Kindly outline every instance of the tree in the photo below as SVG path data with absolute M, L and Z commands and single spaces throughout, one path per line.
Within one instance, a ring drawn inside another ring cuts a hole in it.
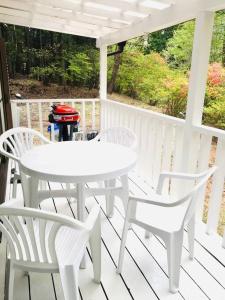
M 147 44 L 144 48 L 144 52 L 147 54 L 152 53 L 150 52 L 155 52 L 159 53 L 163 52 L 166 48 L 168 40 L 173 37 L 174 32 L 177 28 L 177 26 L 173 26 L 168 28 L 155 32 L 149 34 L 147 40 Z
M 173 36 L 168 40 L 166 49 L 163 53 L 167 60 L 171 66 L 177 68 L 187 70 L 190 68 L 193 42 L 195 23 L 194 21 L 189 21 L 178 26 L 178 27 L 174 32 Z M 224 23 L 225 17 L 225 10 L 216 13 L 212 41 L 211 54 L 210 58 L 210 62 L 225 62 L 225 21 Z
M 115 85 L 116 80 L 119 69 L 121 62 L 121 57 L 125 47 L 126 43 L 126 41 L 118 43 L 117 47 L 117 51 L 113 52 L 108 54 L 108 56 L 114 56 L 114 63 L 113 65 L 111 78 L 108 84 L 108 89 L 107 89 L 110 94 L 114 91 Z

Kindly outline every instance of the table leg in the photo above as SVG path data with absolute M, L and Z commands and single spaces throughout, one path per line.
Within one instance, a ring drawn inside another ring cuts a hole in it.
M 85 218 L 85 187 L 83 183 L 78 183 L 77 186 L 77 212 L 78 220 L 84 222 Z M 80 268 L 84 269 L 85 267 L 86 269 L 86 260 L 85 256 L 86 256 L 85 254 L 81 262 Z
M 29 183 L 30 177 L 25 174 L 22 172 L 20 172 L 21 179 L 21 183 L 22 187 L 24 200 L 24 204 L 26 207 L 30 207 L 30 181 Z
M 29 195 L 30 199 L 29 200 L 31 209 L 32 208 L 38 208 L 39 203 L 38 198 L 38 191 L 39 181 L 38 179 L 34 177 L 30 177 L 29 180 Z
M 113 216 L 113 212 L 114 208 L 115 197 L 114 195 L 110 195 L 106 194 L 106 213 L 108 218 L 109 216 L 109 218 Z M 107 187 L 111 188 L 115 187 L 116 183 L 116 179 L 113 179 L 105 181 L 105 186 L 107 189 Z

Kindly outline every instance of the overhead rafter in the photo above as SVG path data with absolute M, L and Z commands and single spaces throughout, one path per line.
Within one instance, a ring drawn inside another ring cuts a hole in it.
M 186 1 L 180 0 L 176 0 L 176 4 L 173 5 L 163 10 L 155 12 L 150 16 L 146 18 L 141 21 L 126 27 L 122 29 L 118 32 L 111 33 L 97 39 L 97 47 L 100 47 L 102 45 L 110 45 L 126 40 L 152 32 L 175 25 L 195 18 L 197 16 L 198 12 L 203 10 L 208 11 L 214 11 L 219 10 L 225 8 L 225 0 L 190 0 Z
M 30 18 L 26 18 L 19 16 L 1 14 L 0 12 L 0 22 L 10 24 L 29 27 L 57 32 L 60 32 L 69 34 L 76 35 L 93 38 L 97 38 L 99 36 L 92 30 L 88 30 L 73 28 L 71 26 L 67 26 L 63 24 L 58 24 L 51 21 L 44 20 L 46 21 L 44 22 L 39 19 L 36 19 L 36 16 L 32 21 L 32 22 L 28 19 Z
M 217 10 L 225 7 L 225 0 L 0 0 L 0 22 L 55 31 L 94 38 L 97 38 L 97 46 L 114 44 L 125 40 L 180 23 L 196 17 L 199 10 Z

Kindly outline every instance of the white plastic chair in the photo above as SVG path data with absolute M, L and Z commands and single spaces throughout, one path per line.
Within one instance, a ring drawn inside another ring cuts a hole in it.
M 162 173 L 159 178 L 157 193 L 148 197 L 138 197 L 130 196 L 128 203 L 122 238 L 119 257 L 117 272 L 121 273 L 124 256 L 125 245 L 129 226 L 133 223 L 158 236 L 164 241 L 167 248 L 168 271 L 169 277 L 169 285 L 170 291 L 174 293 L 178 291 L 179 286 L 180 264 L 181 260 L 184 226 L 188 224 L 188 235 L 190 259 L 193 259 L 194 253 L 195 211 L 196 205 L 197 207 L 198 196 L 204 189 L 209 178 L 215 171 L 217 167 L 213 167 L 205 172 L 198 174 L 170 173 Z M 173 178 L 187 180 L 191 180 L 196 183 L 190 191 L 185 196 L 178 200 L 169 202 L 167 197 L 161 195 L 163 183 L 166 178 Z
M 15 171 L 13 179 L 13 191 L 12 196 L 16 198 L 17 182 L 17 181 L 22 179 L 21 178 L 19 173 L 18 162 L 20 161 L 21 155 L 25 153 L 28 150 L 34 147 L 35 145 L 35 141 L 37 142 L 46 143 L 50 143 L 50 141 L 41 134 L 38 132 L 32 129 L 23 127 L 16 127 L 18 128 L 13 128 L 3 133 L 0 137 L 0 153 L 5 156 L 11 159 L 15 162 Z
M 129 129 L 124 127 L 111 127 L 100 132 L 92 141 L 102 141 L 109 142 L 122 145 L 130 148 L 134 150 L 136 150 L 137 144 L 137 138 L 135 133 Z
M 112 127 L 102 131 L 93 139 L 90 141 L 97 141 L 102 142 L 100 141 L 118 144 L 129 148 L 135 151 L 137 150 L 137 137 L 135 133 L 129 129 L 125 127 Z M 106 207 L 107 215 L 108 217 L 112 217 L 113 213 L 114 200 L 114 196 L 110 196 L 106 195 Z M 102 182 L 98 182 L 99 187 L 104 189 L 105 188 L 111 188 L 115 187 L 116 183 L 116 179 L 113 179 L 108 181 Z
M 10 264 L 10 269 L 8 295 L 8 300 L 13 300 L 14 275 L 16 268 L 28 272 L 60 273 L 65 300 L 79 300 L 78 283 L 78 272 L 81 261 L 85 252 L 86 246 L 89 240 L 91 249 L 95 282 L 100 283 L 101 269 L 101 243 L 100 220 L 100 210 L 98 204 L 92 209 L 85 223 L 78 221 L 66 216 L 29 208 L 17 208 L 18 204 L 18 200 L 11 200 L 0 206 L 0 230 L 5 238 L 8 248 L 8 257 Z

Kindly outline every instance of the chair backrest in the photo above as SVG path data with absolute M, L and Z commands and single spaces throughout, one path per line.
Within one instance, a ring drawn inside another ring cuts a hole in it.
M 123 127 L 113 127 L 104 130 L 97 135 L 94 140 L 101 141 L 109 142 L 119 144 L 130 148 L 134 150 L 136 149 L 137 145 L 137 138 L 134 132 L 127 128 Z
M 191 191 L 184 197 L 176 202 L 174 202 L 178 204 L 177 205 L 181 204 L 189 200 L 189 203 L 187 207 L 186 212 L 184 216 L 183 225 L 187 224 L 191 219 L 195 212 L 195 208 L 196 209 L 199 197 L 199 194 L 205 189 L 208 179 L 213 175 L 217 168 L 216 166 L 210 168 L 206 171 L 196 175 L 195 176 L 196 183 Z
M 98 216 L 99 212 L 99 207 L 97 206 L 91 211 L 85 224 L 66 216 L 58 215 L 55 213 L 44 212 L 40 210 L 28 208 L 14 208 L 1 205 L 0 208 L 0 230 L 5 238 L 9 249 L 10 259 L 17 260 L 17 261 L 29 263 L 29 262 L 53 264 L 57 263 L 57 259 L 55 246 L 55 242 L 58 231 L 63 226 L 74 228 L 77 230 L 84 230 L 88 232 L 91 231 Z
M 22 154 L 33 147 L 35 143 L 39 142 L 44 143 L 49 143 L 50 141 L 41 134 L 38 132 L 32 129 L 23 127 L 16 127 L 18 128 L 13 128 L 3 133 L 0 137 L 0 152 L 1 154 L 18 162 L 19 161 Z

